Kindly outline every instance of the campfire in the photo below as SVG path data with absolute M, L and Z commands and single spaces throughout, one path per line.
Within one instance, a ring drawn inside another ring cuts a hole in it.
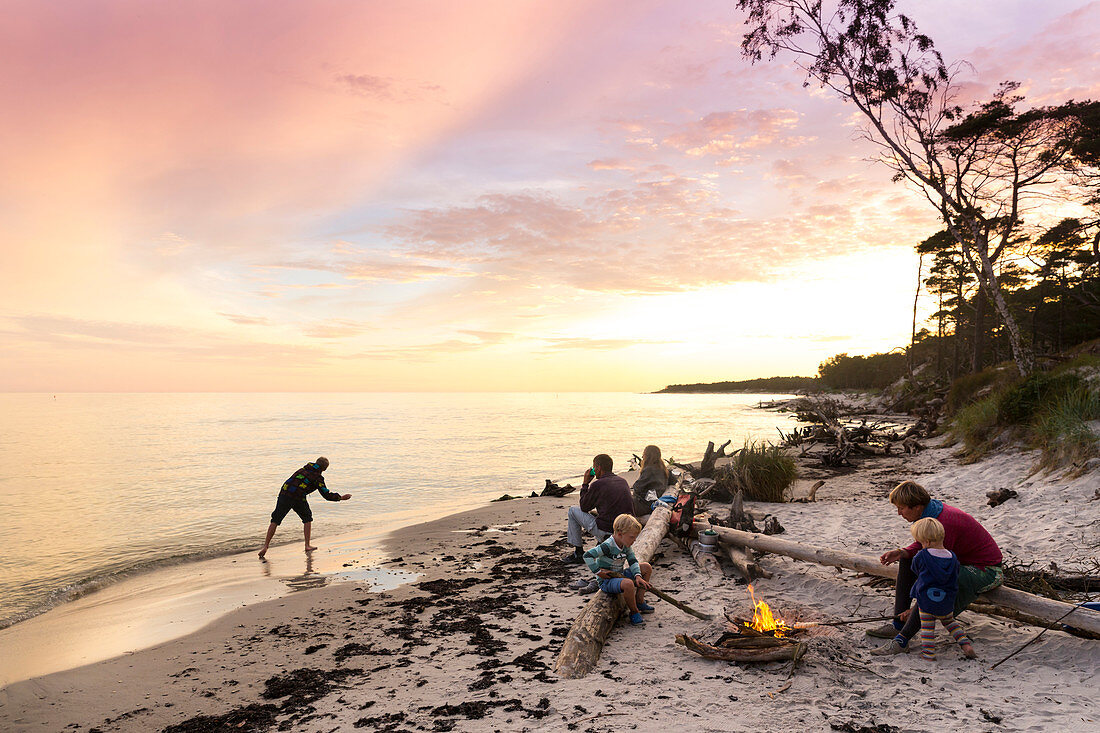
M 756 600 L 751 583 L 748 588 L 753 605 L 753 616 L 751 622 L 745 625 L 755 630 L 779 638 L 789 635 L 792 631 L 792 627 L 780 619 L 775 618 L 769 605 L 765 602 Z
M 776 616 L 766 602 L 757 600 L 750 584 L 749 591 L 753 607 L 752 621 L 726 613 L 727 629 L 713 644 L 708 644 L 688 635 L 676 635 L 677 642 L 705 658 L 741 662 L 763 662 L 789 660 L 798 660 L 808 649 L 807 644 L 792 638 L 804 633 L 804 629 L 796 627 Z

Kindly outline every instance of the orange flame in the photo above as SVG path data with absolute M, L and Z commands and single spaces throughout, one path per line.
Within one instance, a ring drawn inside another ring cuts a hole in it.
M 770 632 L 776 637 L 783 637 L 786 633 L 790 631 L 790 627 L 782 622 L 775 619 L 770 608 L 766 602 L 756 600 L 751 583 L 748 587 L 754 608 L 753 617 L 749 627 L 761 632 Z

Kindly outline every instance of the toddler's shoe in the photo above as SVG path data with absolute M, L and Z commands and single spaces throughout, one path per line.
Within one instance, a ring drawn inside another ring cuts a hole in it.
M 645 621 L 640 613 L 631 613 L 630 618 L 630 623 L 635 626 L 645 625 Z
M 645 614 L 650 614 L 655 611 L 654 607 L 646 603 L 638 603 L 638 608 L 640 613 Z

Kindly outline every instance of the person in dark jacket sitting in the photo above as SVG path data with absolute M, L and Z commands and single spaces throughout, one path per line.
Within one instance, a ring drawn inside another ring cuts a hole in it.
M 632 487 L 634 513 L 636 517 L 643 517 L 651 513 L 651 506 L 654 501 L 668 493 L 668 488 L 671 480 L 669 471 L 662 459 L 660 448 L 655 445 L 647 445 L 643 451 L 641 459 L 640 475 Z
M 583 531 L 592 534 L 599 543 L 612 534 L 614 519 L 621 514 L 633 514 L 633 500 L 630 487 L 626 480 L 612 472 L 613 464 L 611 457 L 605 454 L 599 454 L 593 458 L 592 468 L 585 473 L 580 494 L 580 505 L 570 507 L 568 511 L 568 542 L 574 550 L 563 559 L 566 563 L 583 564 Z
M 260 559 L 264 558 L 277 528 L 285 516 L 292 510 L 298 515 L 303 523 L 305 550 L 307 552 L 318 549 L 310 544 L 312 514 L 306 495 L 316 490 L 328 501 L 338 501 L 351 499 L 351 494 L 338 494 L 327 489 L 322 473 L 329 465 L 328 458 L 320 457 L 314 462 L 308 463 L 292 475 L 281 487 L 262 549 L 258 552 Z

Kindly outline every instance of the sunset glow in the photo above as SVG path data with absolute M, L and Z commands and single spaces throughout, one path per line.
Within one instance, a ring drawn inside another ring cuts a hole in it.
M 9 2 L 0 38 L 2 183 L 0 391 L 656 390 L 667 384 L 815 373 L 817 364 L 833 354 L 889 350 L 907 341 L 917 275 L 914 245 L 938 229 L 933 209 L 869 160 L 874 150 L 857 138 L 854 111 L 781 62 L 751 66 L 739 56 L 743 20 L 731 2 L 309 2 L 78 2 Z M 1030 105 L 1100 98 L 1100 2 L 921 3 L 906 10 L 948 58 L 972 62 L 964 93 L 981 99 L 1005 79 L 1019 80 Z

